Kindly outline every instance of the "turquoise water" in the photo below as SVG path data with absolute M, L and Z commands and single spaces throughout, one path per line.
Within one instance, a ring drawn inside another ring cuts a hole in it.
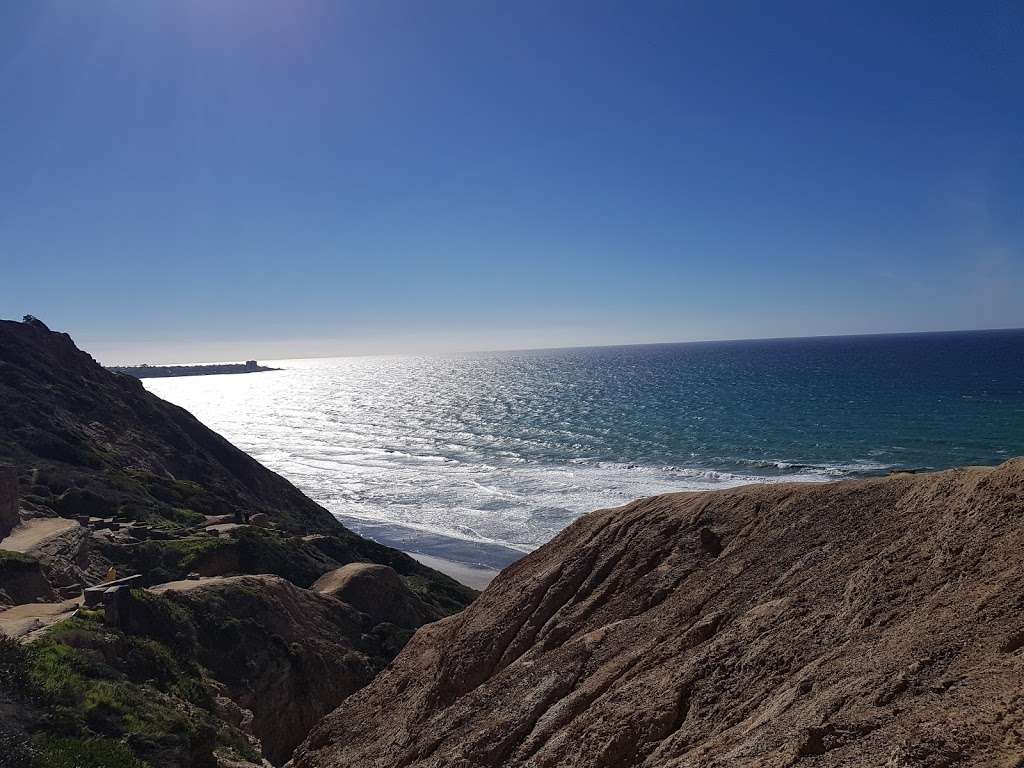
M 654 493 L 786 480 L 817 482 L 905 469 L 924 470 L 971 464 L 993 464 L 1024 452 L 1024 331 L 981 332 L 658 345 L 498 353 L 444 357 L 373 357 L 275 361 L 284 371 L 246 375 L 146 380 L 146 387 L 183 407 L 292 481 L 358 531 L 406 549 L 499 565 L 543 543 L 581 513 Z

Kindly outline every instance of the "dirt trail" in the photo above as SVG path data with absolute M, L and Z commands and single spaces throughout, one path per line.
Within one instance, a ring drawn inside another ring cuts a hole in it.
M 71 617 L 82 604 L 82 597 L 72 599 L 57 603 L 35 603 L 16 606 L 0 612 L 0 632 L 16 639 L 31 639 L 38 631 Z
M 64 518 L 38 518 L 25 521 L 14 529 L 8 536 L 0 541 L 0 549 L 22 553 L 27 552 L 45 541 L 66 531 L 79 526 L 77 521 Z
M 215 576 L 196 579 L 183 580 L 168 582 L 150 587 L 149 591 L 160 593 L 170 591 L 184 592 L 225 583 L 231 580 L 235 580 L 249 578 L 246 576 Z

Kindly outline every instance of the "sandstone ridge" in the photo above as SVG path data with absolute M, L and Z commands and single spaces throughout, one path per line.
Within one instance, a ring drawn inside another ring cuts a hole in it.
M 389 668 L 320 723 L 293 757 L 295 768 L 407 768 L 558 767 L 573 768 L 784 766 L 997 766 L 1019 768 L 1024 758 L 1024 459 L 994 467 L 819 485 L 782 484 L 655 497 L 585 516 L 542 548 L 510 567 L 464 612 L 421 629 Z

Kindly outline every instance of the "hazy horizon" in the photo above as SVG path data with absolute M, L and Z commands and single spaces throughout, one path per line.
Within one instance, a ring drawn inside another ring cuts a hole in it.
M 442 348 L 425 347 L 420 349 L 402 348 L 382 350 L 375 347 L 364 350 L 319 353 L 300 355 L 251 354 L 251 350 L 260 344 L 245 343 L 231 344 L 213 349 L 238 350 L 238 355 L 215 355 L 203 358 L 187 358 L 173 357 L 172 347 L 153 347 L 165 351 L 164 357 L 138 358 L 112 358 L 103 344 L 88 346 L 87 342 L 75 341 L 80 347 L 106 366 L 159 365 L 191 365 L 237 363 L 249 359 L 256 359 L 262 363 L 279 363 L 294 360 L 330 359 L 343 357 L 410 356 L 423 355 L 432 356 L 545 351 L 549 350 L 714 343 L 723 342 L 745 342 L 874 336 L 888 336 L 1019 331 L 1024 327 L 1009 326 L 994 328 L 957 328 L 871 332 L 839 333 L 769 336 L 627 341 L 526 346 L 462 347 L 446 346 Z M 269 345 L 263 344 L 262 349 L 295 349 L 310 345 L 330 344 L 329 340 L 306 340 L 292 342 L 282 341 Z M 194 350 L 197 346 L 186 342 L 180 349 Z M 147 349 L 143 343 L 138 349 Z

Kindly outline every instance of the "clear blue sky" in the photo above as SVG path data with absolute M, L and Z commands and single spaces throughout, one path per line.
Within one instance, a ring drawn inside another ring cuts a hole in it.
M 106 361 L 222 359 L 453 348 L 488 348 L 1012 326 L 1024 326 L 1024 4 L 1017 2 L 540 2 L 216 0 L 33 2 L 0 4 L 0 317 L 37 314 Z

